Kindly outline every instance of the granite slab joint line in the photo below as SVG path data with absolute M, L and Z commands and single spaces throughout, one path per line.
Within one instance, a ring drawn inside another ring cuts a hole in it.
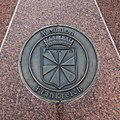
M 20 2 L 20 0 L 18 0 L 17 4 L 16 5 L 15 9 L 12 16 L 7 29 L 4 37 L 1 44 L 0 51 L 0 53 L 4 44 L 8 34 L 13 21 L 15 15 L 17 11 L 18 6 Z
M 100 15 L 102 19 L 106 29 L 111 41 L 116 52 L 119 60 L 120 60 L 120 54 L 116 46 L 110 31 L 107 25 L 102 13 L 96 0 L 94 0 L 95 3 Z

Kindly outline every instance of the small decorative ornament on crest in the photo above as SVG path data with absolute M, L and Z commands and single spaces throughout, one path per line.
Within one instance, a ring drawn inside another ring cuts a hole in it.
M 50 26 L 43 28 L 39 30 L 30 37 L 23 47 L 20 54 L 19 65 L 19 69 L 21 77 L 24 83 L 29 90 L 36 96 L 41 99 L 53 102 L 65 102 L 73 100 L 82 96 L 86 93 L 94 82 L 95 80 L 98 67 L 98 60 L 95 48 L 89 39 L 82 33 L 78 30 L 74 28 L 66 26 L 58 25 L 54 26 Z

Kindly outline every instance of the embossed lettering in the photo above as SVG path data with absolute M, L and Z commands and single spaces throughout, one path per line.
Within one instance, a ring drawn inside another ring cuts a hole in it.
M 69 92 L 72 97 L 73 95 L 73 93 L 71 92 Z
M 36 89 L 36 92 L 40 91 L 40 94 L 42 94 L 46 91 L 43 89 L 42 89 L 39 85 Z
M 54 98 L 54 94 L 52 93 L 50 93 L 50 98 Z
M 68 34 L 72 36 L 74 36 L 74 33 L 72 31 L 62 28 L 52 28 L 54 29 L 46 30 L 41 31 L 41 34 L 44 36 L 54 33 L 63 33 Z
M 76 88 L 78 92 L 82 92 L 83 91 L 81 87 L 76 87 Z
M 73 92 L 74 96 L 75 95 L 78 93 L 75 89 Z
M 35 89 L 36 93 L 38 91 L 40 91 L 40 86 L 37 86 L 36 91 Z
M 56 99 L 60 99 L 61 97 L 61 93 L 57 93 L 56 91 Z
M 46 90 L 41 89 L 41 92 L 39 93 L 43 94 L 45 91 Z
M 47 97 L 49 94 L 46 90 L 44 95 Z
M 47 31 L 48 30 L 43 30 L 42 32 L 41 30 L 41 34 L 44 36 L 48 34 Z
M 65 97 L 69 97 L 69 93 L 67 93 L 69 92 L 65 93 Z

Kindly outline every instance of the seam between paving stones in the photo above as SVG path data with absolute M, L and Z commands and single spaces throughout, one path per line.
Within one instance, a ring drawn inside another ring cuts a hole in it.
M 96 0 L 94 0 L 96 6 L 98 10 L 104 24 L 109 37 L 111 41 L 116 52 L 119 60 L 120 60 L 120 53 L 119 53 L 114 41 L 110 31 L 106 23 L 102 13 L 98 4 Z
M 17 11 L 19 3 L 20 3 L 20 0 L 18 0 L 18 1 L 16 5 L 15 9 L 12 16 L 7 29 L 1 44 L 0 49 L 0 53 L 1 51 L 3 46 L 6 40 L 8 34 L 13 21 L 15 15 Z

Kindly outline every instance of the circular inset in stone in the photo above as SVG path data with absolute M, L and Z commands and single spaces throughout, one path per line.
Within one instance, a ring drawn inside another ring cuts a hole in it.
M 98 61 L 95 49 L 90 41 L 84 34 L 77 30 L 73 28 L 66 26 L 62 26 L 56 25 L 58 26 L 51 26 L 41 29 L 31 36 L 27 42 L 25 44 L 22 50 L 20 55 L 19 66 L 20 73 L 23 80 L 23 81 L 28 89 L 35 95 L 40 98 L 42 98 L 49 101 L 56 102 L 64 102 L 72 100 L 77 98 L 80 97 L 85 94 L 90 87 L 94 82 L 96 75 L 98 67 Z

